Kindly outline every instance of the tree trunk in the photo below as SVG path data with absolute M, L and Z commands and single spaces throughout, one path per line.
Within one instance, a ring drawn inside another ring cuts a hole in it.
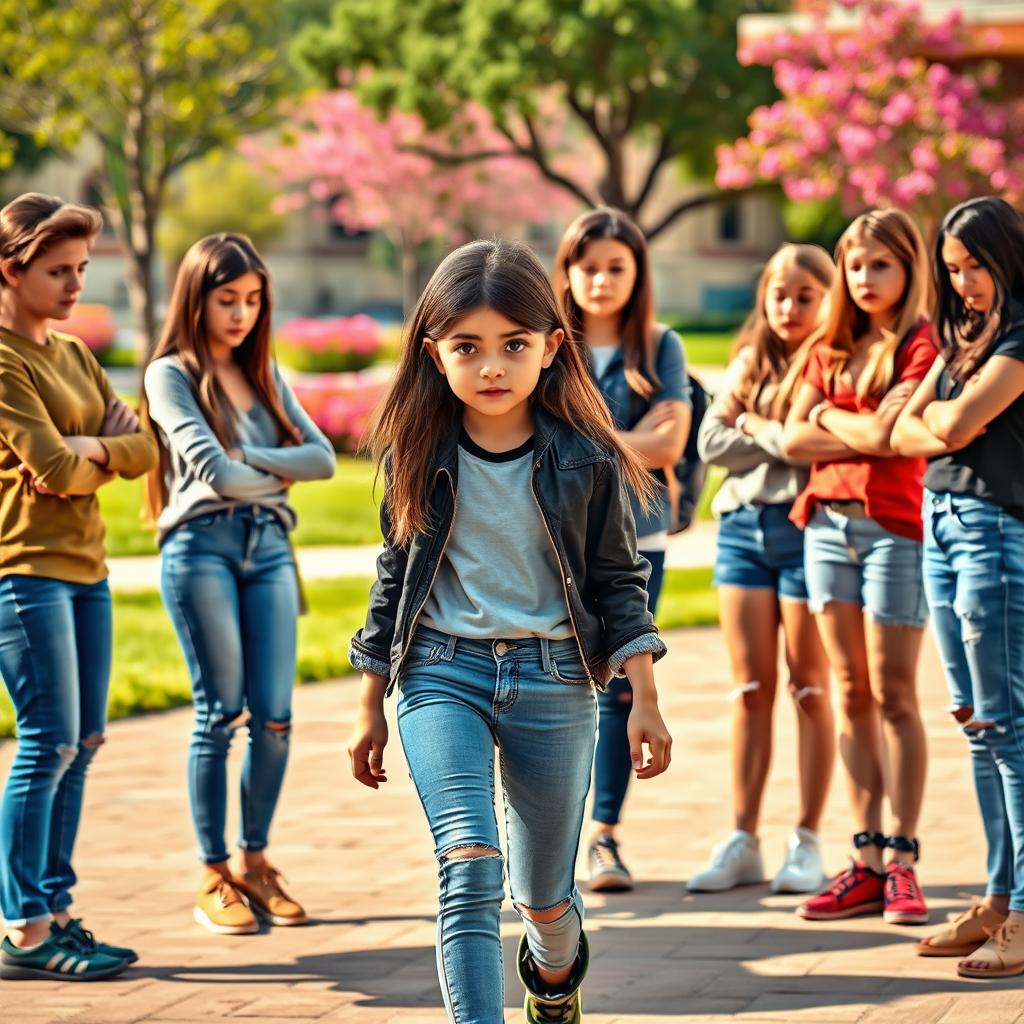
M 138 366 L 144 365 L 156 343 L 156 320 L 152 273 L 152 247 L 137 250 L 133 245 L 128 248 L 128 266 L 127 284 L 135 338 L 134 345 Z
M 419 262 L 417 258 L 416 246 L 402 238 L 399 245 L 401 275 L 403 312 L 406 317 L 410 315 L 418 297 L 419 291 Z

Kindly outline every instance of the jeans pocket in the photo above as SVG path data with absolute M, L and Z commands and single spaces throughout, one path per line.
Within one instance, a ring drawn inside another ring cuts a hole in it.
M 993 530 L 998 528 L 1001 511 L 999 507 L 986 501 L 970 498 L 953 498 L 950 505 L 950 513 L 952 519 L 960 529 L 970 533 Z
M 403 672 L 419 667 L 436 664 L 450 659 L 452 657 L 448 653 L 448 646 L 445 642 L 415 638 L 410 645 L 403 666 Z
M 573 685 L 582 685 L 589 684 L 590 680 L 579 654 L 570 654 L 555 658 L 550 658 L 549 663 L 548 673 L 554 681 L 562 684 Z

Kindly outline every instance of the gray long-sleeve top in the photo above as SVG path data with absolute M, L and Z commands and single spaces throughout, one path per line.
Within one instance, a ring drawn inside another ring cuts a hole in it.
M 712 502 L 712 512 L 718 517 L 744 506 L 791 503 L 803 489 L 807 481 L 809 471 L 807 462 L 786 457 L 782 443 L 783 423 L 773 420 L 754 437 L 726 424 L 723 419 L 721 406 L 716 402 L 705 413 L 698 434 L 698 451 L 703 461 L 724 467 L 729 473 Z M 748 365 L 749 351 L 744 349 L 730 364 L 723 379 L 722 392 L 732 391 Z M 768 416 L 774 390 L 770 386 L 762 389 L 757 404 L 759 414 Z
M 281 445 L 277 425 L 268 410 L 257 400 L 250 411 L 238 410 L 237 429 L 244 462 L 230 457 L 202 413 L 188 374 L 176 356 L 170 355 L 154 361 L 146 370 L 144 382 L 150 417 L 170 455 L 165 478 L 169 499 L 157 522 L 160 544 L 174 527 L 190 518 L 238 505 L 258 505 L 273 511 L 290 531 L 298 520 L 282 481 L 298 481 L 329 478 L 335 472 L 335 456 L 330 443 L 302 408 L 275 364 L 274 377 L 285 411 L 301 434 L 301 444 Z

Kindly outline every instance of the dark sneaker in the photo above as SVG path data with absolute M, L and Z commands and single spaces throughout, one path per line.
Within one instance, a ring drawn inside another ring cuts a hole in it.
M 928 922 L 929 916 L 928 908 L 913 867 L 898 861 L 891 861 L 886 869 L 884 892 L 884 918 L 887 923 L 909 925 L 923 924 Z
M 88 981 L 112 977 L 124 971 L 128 965 L 125 960 L 107 956 L 98 952 L 89 952 L 82 948 L 77 941 L 63 934 L 57 936 L 51 934 L 44 942 L 34 947 L 23 949 L 14 946 L 6 936 L 0 943 L 0 979 L 9 980 L 50 979 L 65 981 Z
M 138 959 L 137 953 L 130 948 L 113 946 L 105 943 L 97 942 L 92 932 L 84 928 L 81 919 L 71 919 L 67 925 L 62 928 L 55 922 L 51 922 L 51 933 L 56 936 L 65 935 L 74 940 L 87 952 L 97 952 L 115 959 L 123 959 L 129 964 L 135 963 Z
M 543 992 L 544 985 L 537 973 L 528 949 L 525 935 L 521 937 L 516 956 L 517 971 L 526 991 L 524 1006 L 524 1019 L 527 1024 L 582 1024 L 580 987 L 589 967 L 589 946 L 585 933 L 581 933 L 578 955 L 569 978 L 564 983 L 564 990 L 556 993 Z
M 620 892 L 633 890 L 633 881 L 630 873 L 622 860 L 616 840 L 609 836 L 604 836 L 592 843 L 588 852 L 589 874 L 589 890 L 596 892 Z
M 851 866 L 839 875 L 830 888 L 804 902 L 796 911 L 799 916 L 811 920 L 832 920 L 879 912 L 883 911 L 885 878 L 882 874 L 857 861 L 851 860 Z

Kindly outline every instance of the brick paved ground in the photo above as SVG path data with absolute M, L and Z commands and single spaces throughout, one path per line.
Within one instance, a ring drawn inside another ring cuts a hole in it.
M 80 851 L 79 909 L 102 936 L 138 947 L 142 963 L 117 980 L 92 984 L 18 982 L 0 985 L 0 1020 L 3 1024 L 258 1021 L 268 1024 L 444 1024 L 434 971 L 433 922 L 436 883 L 429 839 L 397 749 L 390 752 L 391 783 L 375 795 L 350 780 L 343 749 L 356 687 L 352 681 L 302 688 L 297 695 L 293 759 L 275 831 L 274 856 L 317 919 L 313 926 L 234 938 L 214 937 L 191 920 L 191 891 L 197 876 L 183 783 L 189 712 L 179 711 L 114 724 L 92 774 Z M 667 777 L 637 787 L 630 806 L 626 851 L 642 884 L 631 896 L 588 897 L 588 925 L 595 957 L 585 992 L 586 1024 L 678 1024 L 685 1021 L 862 1022 L 866 1024 L 1007 1024 L 1024 1021 L 1024 981 L 978 982 L 956 979 L 953 961 L 915 958 L 911 945 L 923 930 L 891 928 L 877 919 L 819 926 L 799 921 L 791 911 L 798 898 L 770 896 L 766 885 L 722 895 L 687 896 L 682 883 L 729 828 L 724 653 L 716 630 L 674 633 L 660 677 L 668 719 L 676 737 L 676 759 Z M 964 744 L 946 720 L 944 688 L 930 644 L 921 673 L 932 759 L 922 833 L 926 858 L 922 868 L 935 920 L 963 904 L 963 891 L 981 891 L 983 851 Z M 768 871 L 776 869 L 794 812 L 793 711 L 779 702 L 777 756 L 763 829 Z M 847 833 L 843 792 L 837 779 L 824 834 L 830 867 L 841 867 Z M 520 1020 L 518 986 L 509 977 L 506 1021 Z M 507 954 L 518 933 L 514 913 L 504 914 Z M 0 774 L 5 772 L 13 751 L 0 745 Z

